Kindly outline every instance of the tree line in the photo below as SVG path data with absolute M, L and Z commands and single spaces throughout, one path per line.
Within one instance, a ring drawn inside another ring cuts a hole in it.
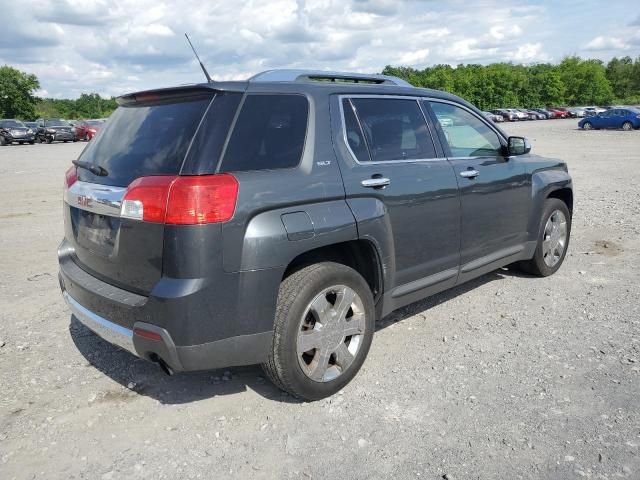
M 415 86 L 442 90 L 458 95 L 482 109 L 561 106 L 624 104 L 640 104 L 640 56 L 634 60 L 630 57 L 613 58 L 605 65 L 601 60 L 565 57 L 558 65 L 548 63 L 528 65 L 505 63 L 495 63 L 487 65 L 470 64 L 453 67 L 446 64 L 437 65 L 420 70 L 409 67 L 386 66 L 383 74 L 399 76 Z
M 34 120 L 38 118 L 54 118 L 77 119 L 102 118 L 109 116 L 117 106 L 115 98 L 102 98 L 98 93 L 82 94 L 76 99 L 37 98 L 34 93 L 41 87 L 39 81 L 36 76 L 6 65 L 0 67 L 0 118 L 15 118 L 23 120 Z

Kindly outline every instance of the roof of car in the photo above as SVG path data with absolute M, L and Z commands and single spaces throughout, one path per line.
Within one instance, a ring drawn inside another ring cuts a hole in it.
M 140 101 L 147 97 L 155 95 L 175 95 L 188 94 L 195 91 L 211 90 L 244 92 L 248 90 L 253 91 L 263 89 L 271 91 L 278 90 L 286 90 L 287 86 L 294 84 L 300 87 L 308 86 L 309 90 L 326 89 L 337 93 L 350 94 L 360 93 L 423 96 L 453 100 L 468 105 L 466 101 L 454 95 L 442 91 L 415 87 L 404 80 L 397 77 L 384 75 L 315 70 L 291 69 L 282 69 L 278 70 L 268 70 L 255 75 L 244 81 L 215 81 L 208 83 L 193 84 L 136 92 L 118 97 L 118 103 L 123 104 Z

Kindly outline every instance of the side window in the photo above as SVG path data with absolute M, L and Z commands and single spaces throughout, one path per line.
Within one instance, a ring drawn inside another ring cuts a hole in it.
M 365 140 L 362 130 L 355 115 L 352 105 L 348 99 L 343 99 L 342 106 L 344 114 L 345 130 L 346 138 L 349 146 L 359 162 L 369 161 L 370 158 Z
M 408 99 L 380 98 L 352 98 L 351 100 L 356 110 L 373 161 L 385 161 L 419 159 L 426 159 L 436 157 L 435 149 L 423 115 L 417 101 Z
M 270 95 L 254 94 L 247 96 L 243 105 L 228 143 L 222 162 L 222 171 L 242 171 L 266 169 L 275 169 L 295 167 L 300 162 L 305 142 L 308 114 L 308 99 L 301 95 Z
M 452 157 L 496 156 L 501 155 L 502 147 L 499 137 L 486 123 L 466 110 L 454 105 L 436 102 L 431 102 L 430 104 L 441 127 L 450 148 Z

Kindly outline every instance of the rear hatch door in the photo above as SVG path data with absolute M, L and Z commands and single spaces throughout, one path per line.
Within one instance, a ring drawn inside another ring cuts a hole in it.
M 120 217 L 121 202 L 128 185 L 137 178 L 146 176 L 179 174 L 190 144 L 215 94 L 212 89 L 196 89 L 153 92 L 126 97 L 95 138 L 87 146 L 80 156 L 79 161 L 102 167 L 102 175 L 97 175 L 84 168 L 77 168 L 77 181 L 66 188 L 64 197 L 65 237 L 75 251 L 72 258 L 82 269 L 107 282 L 128 290 L 147 295 L 161 277 L 164 234 L 164 224 L 133 220 Z

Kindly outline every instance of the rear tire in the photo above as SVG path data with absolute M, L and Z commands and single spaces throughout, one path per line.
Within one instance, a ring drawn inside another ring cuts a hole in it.
M 324 262 L 306 267 L 292 274 L 281 283 L 277 302 L 272 349 L 268 359 L 262 366 L 267 376 L 281 389 L 302 400 L 311 401 L 331 396 L 347 385 L 360 369 L 370 348 L 375 326 L 375 311 L 372 293 L 366 281 L 354 270 L 338 263 Z
M 622 124 L 622 130 L 626 131 L 630 131 L 633 130 L 633 124 L 630 122 L 627 121 Z
M 519 263 L 519 268 L 525 272 L 533 275 L 543 277 L 550 276 L 558 270 L 564 261 L 569 244 L 571 228 L 571 215 L 567 206 L 564 202 L 556 198 L 550 198 L 545 201 L 539 227 L 538 240 L 533 258 Z
M 51 144 L 53 140 L 52 138 L 48 137 L 47 139 L 46 137 L 46 142 L 47 144 Z
M 6 140 L 3 136 L 0 136 L 0 146 L 6 146 L 8 142 Z

